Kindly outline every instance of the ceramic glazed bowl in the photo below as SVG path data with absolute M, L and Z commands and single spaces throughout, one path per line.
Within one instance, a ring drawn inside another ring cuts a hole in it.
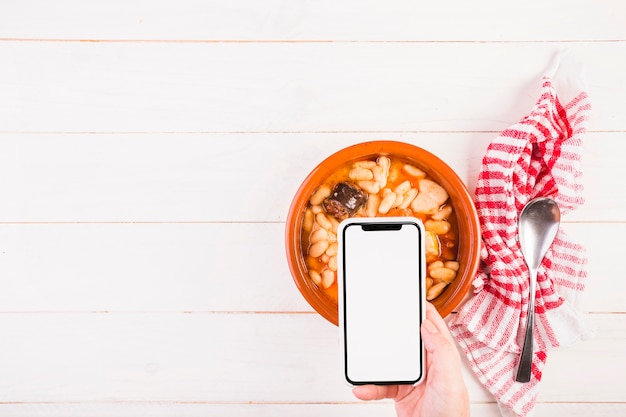
M 356 144 L 343 149 L 326 158 L 305 178 L 293 199 L 286 222 L 286 248 L 288 264 L 295 283 L 304 298 L 319 314 L 332 323 L 338 325 L 338 309 L 337 302 L 328 296 L 313 282 L 309 276 L 305 260 L 305 252 L 308 248 L 303 248 L 302 239 L 303 234 L 302 225 L 309 199 L 316 189 L 334 172 L 350 163 L 366 159 L 374 159 L 382 154 L 393 158 L 399 158 L 419 168 L 448 192 L 449 200 L 456 214 L 458 225 L 458 238 L 457 259 L 460 265 L 456 278 L 432 303 L 444 317 L 454 310 L 467 294 L 478 268 L 480 245 L 480 231 L 478 218 L 472 198 L 465 185 L 455 172 L 439 158 L 424 149 L 406 143 L 390 141 L 374 141 Z

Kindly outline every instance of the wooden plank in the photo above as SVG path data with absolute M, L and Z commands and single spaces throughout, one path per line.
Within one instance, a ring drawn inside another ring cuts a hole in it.
M 0 41 L 0 53 L 5 64 L 0 67 L 2 132 L 206 132 L 295 131 L 500 131 L 527 114 L 539 95 L 541 77 L 558 51 L 567 47 L 584 65 L 594 108 L 591 130 L 626 131 L 626 117 L 621 108 L 626 91 L 620 74 L 626 73 L 626 42 L 572 43 L 360 43 L 168 43 L 34 42 Z
M 49 225 L 2 225 L 0 236 L 0 304 L 3 311 L 246 311 L 290 311 L 313 312 L 296 288 L 289 272 L 284 249 L 284 227 L 280 224 L 55 224 Z
M 239 417 L 243 416 L 264 417 L 287 417 L 296 416 L 301 417 L 336 416 L 391 417 L 395 416 L 393 405 L 387 402 L 371 403 L 328 403 L 324 404 L 298 403 L 285 404 L 267 403 L 195 403 L 173 402 L 138 403 L 117 403 L 113 402 L 95 403 L 53 403 L 39 404 L 35 403 L 15 404 L 0 404 L 0 416 L 23 417 L 37 415 L 45 415 L 49 417 L 82 417 L 86 416 L 95 417 L 143 417 L 147 416 L 158 417 L 169 417 L 174 415 L 180 417 L 204 417 L 208 415 L 226 417 Z M 491 413 L 481 415 L 487 417 L 499 417 L 495 404 L 477 406 L 482 411 L 492 409 Z
M 622 377 L 626 371 L 626 361 L 624 361 L 624 348 L 626 344 L 626 314 L 594 314 L 588 316 L 588 320 L 597 327 L 597 332 L 593 339 L 578 344 L 571 348 L 550 352 L 544 373 L 539 401 L 546 401 L 587 402 L 591 396 L 593 401 L 622 403 L 622 407 L 626 407 L 624 394 L 626 386 Z M 613 380 L 611 375 L 617 375 L 617 379 Z M 613 348 L 623 346 L 617 350 Z
M 168 417 L 174 415 L 181 417 L 204 417 L 208 415 L 218 415 L 224 417 L 236 416 L 273 417 L 291 416 L 308 417 L 328 416 L 347 417 L 353 416 L 372 417 L 396 416 L 391 403 L 381 401 L 375 403 L 293 404 L 237 404 L 164 402 L 152 403 L 50 403 L 0 404 L 0 416 L 25 417 L 45 415 L 49 417 L 113 417 Z M 617 403 L 538 403 L 534 412 L 535 417 L 552 417 L 558 415 L 565 415 L 573 417 L 602 416 L 618 416 L 626 413 L 626 405 Z M 472 403 L 470 409 L 470 414 L 482 417 L 500 417 L 501 415 L 495 403 Z
M 20 314 L 0 313 L 0 332 L 3 336 L 3 354 L 0 358 L 0 384 L 3 388 L 1 401 L 5 403 L 159 402 L 242 403 L 317 403 L 354 402 L 349 386 L 342 382 L 337 328 L 313 315 L 255 314 L 173 314 L 161 313 L 127 314 L 100 313 L 84 314 Z M 603 314 L 594 316 L 600 324 L 597 337 L 569 349 L 550 353 L 541 388 L 541 402 L 623 402 L 622 376 L 626 365 L 621 359 L 626 345 L 626 320 L 624 315 Z M 490 396 L 465 369 L 465 375 L 472 400 L 477 403 L 492 402 Z M 587 383 L 581 384 L 580 375 L 585 375 Z M 594 353 L 594 360 L 589 360 L 590 351 Z
M 588 277 L 584 283 L 585 291 L 581 294 L 581 298 L 578 302 L 577 308 L 583 311 L 625 313 L 626 309 L 622 295 L 621 284 L 614 271 L 615 260 L 622 256 L 622 246 L 613 243 L 612 237 L 621 233 L 626 233 L 626 223 L 607 223 L 587 224 L 577 223 L 575 224 L 563 224 L 562 229 L 568 234 L 571 239 L 584 245 L 586 249 L 588 261 L 587 267 Z
M 68 135 L 22 135 L 6 134 L 0 136 L 0 174 L 12 180 L 0 182 L 4 203 L 0 207 L 0 219 L 7 221 L 222 221 L 234 222 L 284 221 L 293 197 L 300 183 L 319 162 L 339 149 L 362 141 L 378 139 L 400 139 L 415 143 L 440 155 L 462 175 L 476 175 L 480 159 L 490 135 L 425 134 L 411 135 L 348 134 L 286 133 L 282 134 L 114 135 Z
M 433 152 L 450 165 L 473 192 L 486 148 L 497 133 L 456 132 L 300 133 L 183 134 L 0 134 L 0 177 L 11 180 L 0 181 L 0 194 L 4 197 L 0 209 L 0 221 L 8 222 L 284 222 L 292 199 L 301 182 L 318 163 L 339 149 L 360 142 L 385 139 L 405 141 Z M 621 159 L 621 133 L 591 132 L 585 138 L 583 154 L 586 205 L 563 217 L 567 221 L 626 221 L 626 190 L 615 183 L 626 175 L 626 166 Z
M 269 0 L 261 3 L 241 0 L 228 2 L 191 0 L 148 3 L 139 0 L 127 1 L 109 1 L 96 7 L 76 0 L 55 3 L 24 1 L 5 6 L 0 17 L 0 37 L 47 39 L 135 39 L 250 40 L 267 39 L 290 40 L 342 40 L 493 41 L 604 40 L 625 39 L 626 35 L 621 17 L 625 14 L 623 4 L 605 0 L 589 2 L 583 0 L 542 2 L 538 0 L 527 1 L 522 4 L 503 4 L 495 0 L 484 0 L 468 3 L 423 3 L 399 0 L 382 3 L 374 1 L 349 1 L 338 3 L 326 0 L 311 3 L 303 0 Z M 554 15 L 559 17 L 558 30 L 555 30 Z
M 76 0 L 45 2 L 26 0 L 3 6 L 0 15 L 0 255 L 0 416 L 242 416 L 395 415 L 390 402 L 366 404 L 356 401 L 339 376 L 336 328 L 315 314 L 294 288 L 285 263 L 282 233 L 287 209 L 298 184 L 317 162 L 343 146 L 370 139 L 403 139 L 441 154 L 473 189 L 484 149 L 494 135 L 526 114 L 537 97 L 540 76 L 555 52 L 569 47 L 585 65 L 593 111 L 585 149 L 586 206 L 566 216 L 563 228 L 588 247 L 589 276 L 582 306 L 587 320 L 598 327 L 596 338 L 550 353 L 534 416 L 626 415 L 623 380 L 626 322 L 621 296 L 626 288 L 613 267 L 621 255 L 620 237 L 626 233 L 623 150 L 626 49 L 625 5 L 611 0 L 531 0 L 515 5 L 492 0 L 423 3 L 406 0 L 323 1 L 111 0 L 96 6 Z M 499 417 L 494 401 L 465 368 L 472 400 L 472 416 Z
M 284 224 L 242 224 L 219 223 L 215 224 L 58 224 L 0 225 L 0 305 L 3 312 L 125 311 L 198 312 L 216 311 L 259 312 L 291 312 L 314 313 L 298 291 L 288 270 L 284 247 Z M 622 295 L 626 290 L 625 280 L 615 279 L 614 262 L 620 256 L 621 246 L 597 243 L 602 236 L 614 234 L 626 235 L 626 224 L 565 224 L 572 239 L 586 243 L 589 257 L 587 288 L 576 307 L 581 311 L 600 312 L 625 312 Z

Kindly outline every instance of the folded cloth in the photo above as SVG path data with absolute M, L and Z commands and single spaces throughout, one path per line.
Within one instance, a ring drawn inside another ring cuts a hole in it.
M 593 332 L 584 322 L 576 307 L 586 276 L 586 257 L 584 247 L 570 240 L 561 227 L 538 272 L 535 313 L 534 352 L 531 382 L 518 384 L 515 379 L 525 328 L 529 295 L 529 275 L 517 239 L 517 218 L 525 203 L 536 197 L 543 196 L 554 198 L 563 215 L 583 204 L 581 177 L 582 137 L 586 131 L 587 118 L 590 107 L 575 61 L 558 57 L 544 78 L 540 98 L 528 116 L 504 131 L 489 145 L 483 160 L 475 193 L 475 201 L 481 225 L 482 238 L 481 265 L 474 282 L 475 293 L 449 322 L 452 333 L 466 355 L 472 368 L 479 380 L 496 398 L 503 415 L 527 416 L 532 412 L 549 348 L 564 346 L 589 338 Z M 560 98 L 568 98 L 564 106 Z

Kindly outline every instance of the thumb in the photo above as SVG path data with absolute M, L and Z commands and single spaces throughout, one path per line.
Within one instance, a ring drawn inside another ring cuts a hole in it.
M 445 322 L 435 323 L 427 318 L 422 322 L 422 335 L 424 346 L 430 357 L 429 361 L 436 363 L 438 368 L 444 368 L 440 371 L 455 373 L 459 371 L 460 361 L 458 352 L 446 328 L 441 330 L 437 324 L 445 326 Z
M 459 352 L 456 347 L 446 328 L 445 333 L 438 328 L 431 320 L 425 319 L 422 325 L 422 336 L 426 353 L 426 357 L 428 365 L 428 378 L 433 387 L 440 390 L 444 388 L 448 394 L 460 398 L 467 398 L 467 392 L 463 382 Z M 441 319 L 441 323 L 445 326 L 445 323 Z
M 353 394 L 358 398 L 362 400 L 368 401 L 373 400 L 378 400 L 386 398 L 392 398 L 396 396 L 397 392 L 397 386 L 389 386 L 367 385 L 361 385 L 353 388 Z

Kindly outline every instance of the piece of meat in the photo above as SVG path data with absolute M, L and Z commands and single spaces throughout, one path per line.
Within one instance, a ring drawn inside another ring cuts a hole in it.
M 445 189 L 438 184 L 428 179 L 421 179 L 419 182 L 419 193 L 411 204 L 412 210 L 417 213 L 433 215 L 438 212 L 440 208 L 448 199 L 448 195 Z
M 367 193 L 363 192 L 360 188 L 352 184 L 346 183 L 338 183 L 334 188 L 330 196 L 324 200 L 323 205 L 327 213 L 340 220 L 353 216 L 360 208 L 366 204 L 367 200 Z

